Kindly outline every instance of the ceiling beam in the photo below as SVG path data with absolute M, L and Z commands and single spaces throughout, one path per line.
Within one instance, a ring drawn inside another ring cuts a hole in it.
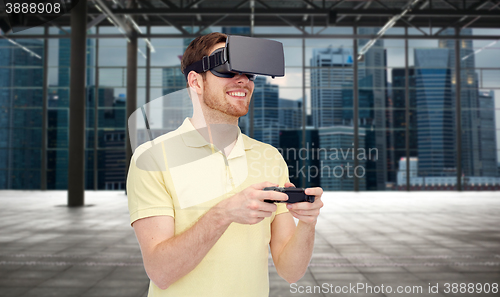
M 157 15 L 158 19 L 159 18 L 166 23 L 171 26 L 175 28 L 180 32 L 185 35 L 189 35 L 190 33 L 187 31 L 181 26 L 170 20 L 168 17 L 164 16 Z
M 96 17 L 91 21 L 87 24 L 87 30 L 95 26 L 101 22 L 105 19 L 106 19 L 106 15 L 104 14 L 102 14 Z
M 483 1 L 478 1 L 473 4 L 469 7 L 466 9 L 471 10 L 477 10 L 482 8 L 482 7 L 490 2 L 489 0 L 481 0 Z
M 205 16 L 230 14 L 231 15 L 250 15 L 251 11 L 247 8 L 242 8 L 235 12 L 233 8 L 229 9 L 214 9 L 208 8 L 186 9 L 173 9 L 161 8 L 149 9 L 115 9 L 109 10 L 115 15 L 121 15 L 125 14 L 132 15 L 148 14 L 157 15 L 184 16 L 192 16 L 197 14 Z M 500 18 L 500 14 L 494 11 L 478 10 L 467 9 L 467 10 L 426 9 L 424 10 L 414 10 L 410 11 L 405 15 L 409 16 L 442 18 L 443 17 L 461 17 L 466 16 L 473 17 L 477 16 L 491 18 Z M 254 14 L 264 16 L 268 15 L 297 16 L 307 15 L 323 16 L 328 15 L 329 10 L 323 9 L 311 9 L 307 10 L 301 9 L 263 9 L 255 8 Z M 334 10 L 339 15 L 354 16 L 361 15 L 364 17 L 391 17 L 401 12 L 401 10 L 389 9 L 369 9 L 363 10 L 343 9 Z M 89 14 L 99 14 L 98 10 L 89 9 Z M 366 3 L 362 3 L 357 6 L 362 6 Z
M 169 7 L 169 8 L 174 9 L 178 9 L 179 7 L 175 4 L 169 0 L 159 0 L 163 3 Z
M 239 8 L 247 3 L 249 0 L 244 0 L 242 1 L 236 5 L 235 6 L 234 8 L 238 9 Z
M 462 22 L 468 17 L 472 16 L 468 14 L 463 16 L 458 20 L 448 24 L 448 25 L 444 26 L 433 35 L 437 35 L 436 36 L 448 28 L 453 27 L 465 27 L 469 25 Z M 490 0 L 485 0 L 483 1 L 479 1 L 470 6 L 467 10 L 479 10 L 483 7 L 488 3 L 490 3 Z M 478 20 L 481 16 L 475 16 L 475 20 L 474 18 L 472 22 L 474 22 Z
M 114 13 L 112 9 L 111 9 L 105 4 L 103 0 L 95 0 L 95 5 L 99 5 L 97 6 L 103 11 L 95 10 L 100 12 L 98 14 L 99 16 L 102 12 L 103 13 L 108 17 L 120 28 L 121 28 L 128 37 L 130 37 L 131 31 L 129 26 L 124 22 L 123 18 Z
M 50 20 L 48 20 L 38 15 L 36 15 L 38 19 L 42 20 L 42 21 L 52 25 L 53 26 L 57 28 L 66 34 L 69 35 L 70 33 L 54 22 Z
M 319 7 L 311 1 L 306 0 L 302 0 L 303 2 L 309 5 L 315 9 L 322 9 Z
M 329 9 L 331 10 L 337 7 L 346 1 L 347 0 L 340 0 L 342 1 L 337 1 L 339 2 L 332 4 L 334 5 L 331 5 Z
M 277 17 L 289 25 L 294 27 L 302 32 L 306 35 L 309 35 L 309 33 L 299 26 L 287 20 L 281 16 L 279 15 L 277 15 Z
M 388 7 L 382 2 L 378 0 L 374 0 L 375 2 L 386 9 L 391 9 Z
M 440 0 L 443 2 L 447 4 L 455 10 L 459 10 L 459 8 L 455 6 L 455 5 L 451 3 L 447 0 Z
M 469 26 L 481 18 L 479 17 L 475 17 L 475 18 L 464 25 L 463 25 L 461 29 L 467 28 Z M 489 11 L 493 10 L 499 6 L 500 4 L 500 2 L 497 3 L 489 9 Z
M 221 21 L 227 17 L 229 15 L 225 15 L 223 16 L 210 24 L 205 26 L 198 30 L 195 34 L 201 34 L 201 32 L 208 28 L 212 26 L 214 26 Z
M 203 2 L 205 0 L 198 0 L 196 1 L 195 1 L 186 6 L 185 8 L 188 9 L 192 8 L 197 5 Z
M 256 0 L 256 2 L 260 4 L 266 8 L 266 9 L 270 9 L 272 8 L 263 1 L 261 0 Z
M 254 37 L 261 38 L 267 38 L 269 39 L 274 38 L 295 39 L 299 38 L 326 39 L 343 39 L 351 37 L 353 35 L 339 34 L 326 34 L 316 35 L 311 34 L 307 35 L 303 34 L 255 34 Z M 437 40 L 446 39 L 452 40 L 465 38 L 462 36 L 447 35 L 439 36 L 409 35 L 408 36 L 402 35 L 385 35 L 379 38 L 382 39 L 403 39 L 407 38 L 410 40 L 426 40 L 433 39 Z M 20 35 L 15 34 L 7 36 L 13 40 L 18 39 L 38 39 L 42 38 L 53 39 L 68 38 L 67 36 L 59 34 L 53 34 L 45 36 L 38 34 L 32 34 Z M 191 33 L 187 35 L 175 34 L 138 34 L 137 38 L 195 38 L 198 36 Z M 112 38 L 123 39 L 123 34 L 88 34 L 87 38 Z M 476 36 L 470 36 L 469 39 L 480 40 L 496 40 L 500 39 L 500 35 L 478 35 Z M 368 39 L 373 38 L 374 35 L 357 35 L 357 38 L 362 39 Z
M 414 25 L 409 21 L 405 20 L 405 19 L 403 16 L 400 20 L 412 27 L 419 31 L 425 35 L 429 35 L 429 34 L 418 27 Z

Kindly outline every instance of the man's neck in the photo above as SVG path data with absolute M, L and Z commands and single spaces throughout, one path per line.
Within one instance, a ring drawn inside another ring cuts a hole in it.
M 194 113 L 191 119 L 193 126 L 197 129 L 203 128 L 215 124 L 224 124 L 238 126 L 238 117 L 231 116 L 210 110 L 205 109 L 202 115 L 197 112 Z
M 206 141 L 215 145 L 218 149 L 223 150 L 226 157 L 230 154 L 236 143 L 238 135 L 238 117 L 223 118 L 225 117 L 206 117 L 204 118 L 195 114 L 189 119 L 192 124 L 196 130 L 201 131 L 207 129 L 209 133 L 199 133 L 204 137 Z

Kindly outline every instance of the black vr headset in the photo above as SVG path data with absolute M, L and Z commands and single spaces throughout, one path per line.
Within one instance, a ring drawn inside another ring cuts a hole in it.
M 216 76 L 226 78 L 231 78 L 238 74 L 245 74 L 252 82 L 256 75 L 262 75 L 274 77 L 280 77 L 284 76 L 284 55 L 282 43 L 271 40 L 257 38 L 229 35 L 228 34 L 225 47 L 217 49 L 209 56 L 205 56 L 200 60 L 188 65 L 183 72 L 185 76 L 186 80 L 190 71 L 194 71 L 198 73 L 203 73 L 209 70 Z

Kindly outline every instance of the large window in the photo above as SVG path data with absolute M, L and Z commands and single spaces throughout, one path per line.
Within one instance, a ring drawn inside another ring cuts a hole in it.
M 290 180 L 298 187 L 322 186 L 326 191 L 421 190 L 456 190 L 460 187 L 466 190 L 500 190 L 499 162 L 500 157 L 500 52 L 500 29 L 462 29 L 457 45 L 454 29 L 438 29 L 392 28 L 360 58 L 354 51 L 357 46 L 358 52 L 370 39 L 354 39 L 354 33 L 364 36 L 373 36 L 380 29 L 372 27 L 346 28 L 338 27 L 305 29 L 311 34 L 303 39 L 288 37 L 302 33 L 299 29 L 288 27 L 256 27 L 253 34 L 266 34 L 283 43 L 286 63 L 285 78 L 256 77 L 251 111 L 238 122 L 243 133 L 279 148 L 289 167 Z M 0 39 L 0 107 L 3 115 L 0 119 L 0 189 L 66 189 L 68 181 L 70 54 L 70 28 L 51 28 L 47 32 L 59 38 L 14 39 L 21 45 L 40 55 L 40 59 L 4 39 Z M 125 188 L 126 170 L 127 39 L 123 38 L 104 38 L 105 34 L 121 34 L 115 27 L 92 28 L 89 34 L 102 34 L 101 38 L 87 40 L 86 148 L 85 153 L 86 189 L 116 190 Z M 180 59 L 191 39 L 180 35 L 174 38 L 150 38 L 156 52 L 150 52 L 142 39 L 138 39 L 137 107 L 168 94 L 185 88 L 185 79 L 180 70 Z M 250 27 L 209 27 L 203 33 L 216 31 L 231 34 L 250 35 Z M 143 27 L 141 31 L 153 34 L 179 34 L 173 27 Z M 48 69 L 43 69 L 44 46 L 48 47 Z M 45 71 L 47 75 L 47 95 L 43 95 Z M 190 109 L 182 110 L 181 118 L 191 116 Z M 43 29 L 31 30 L 30 34 L 43 34 Z M 499 36 L 498 39 L 485 40 L 484 35 Z M 199 28 L 186 27 L 187 32 L 196 32 Z M 159 130 L 153 133 L 156 137 L 163 132 Z M 439 36 L 431 35 L 439 30 Z M 401 38 L 407 33 L 408 39 Z

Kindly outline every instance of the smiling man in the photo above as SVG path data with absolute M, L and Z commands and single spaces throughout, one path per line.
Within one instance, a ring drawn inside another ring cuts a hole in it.
M 193 117 L 185 119 L 182 125 L 174 131 L 155 139 L 160 145 L 141 156 L 163 169 L 149 170 L 132 159 L 127 180 L 127 189 L 131 222 L 140 245 L 145 268 L 150 280 L 149 297 L 166 296 L 269 296 L 268 261 L 268 247 L 279 275 L 291 284 L 298 281 L 305 273 L 313 251 L 315 227 L 322 203 L 321 196 L 323 192 L 321 188 L 306 188 L 306 194 L 315 196 L 315 203 L 268 203 L 263 200 L 287 201 L 288 197 L 284 193 L 262 190 L 269 186 L 293 187 L 288 178 L 288 168 L 278 150 L 269 145 L 250 138 L 242 133 L 238 127 L 238 118 L 247 114 L 254 87 L 254 75 L 246 73 L 219 72 L 203 65 L 203 70 L 192 66 L 225 47 L 227 35 L 219 33 L 213 33 L 193 39 L 184 53 L 181 66 L 189 87 L 193 104 Z M 133 155 L 139 154 L 139 147 Z M 298 219 L 298 225 L 294 221 L 294 217 Z

